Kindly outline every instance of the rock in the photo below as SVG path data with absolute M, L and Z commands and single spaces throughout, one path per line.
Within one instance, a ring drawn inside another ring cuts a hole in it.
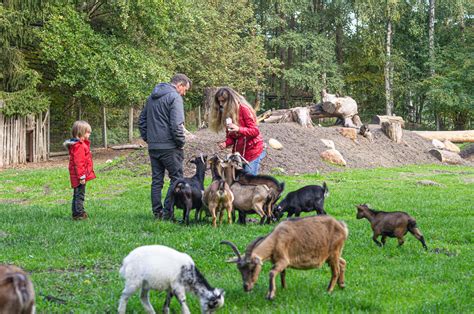
M 276 168 L 272 168 L 271 171 L 272 174 L 281 175 L 287 174 L 286 170 L 280 167 L 274 167 Z
M 432 144 L 435 148 L 440 149 L 444 149 L 445 147 L 445 145 L 443 144 L 444 143 L 436 139 L 433 139 L 432 142 Z
M 320 153 L 320 156 L 323 160 L 337 165 L 346 166 L 347 163 L 346 162 L 340 152 L 335 149 L 330 149 Z
M 335 149 L 335 145 L 333 141 L 331 140 L 324 139 L 320 139 L 326 147 L 326 148 L 331 149 Z
M 429 180 L 422 180 L 417 182 L 418 185 L 435 186 L 443 187 L 445 185 Z
M 277 140 L 273 138 L 270 138 L 268 142 L 271 148 L 272 147 L 273 149 L 280 150 L 283 148 L 283 145 Z
M 357 139 L 357 129 L 353 128 L 341 128 L 337 131 L 339 131 L 341 135 L 350 139 L 355 140 Z
M 114 162 L 110 159 L 106 160 L 106 163 L 110 163 Z
M 449 140 L 445 140 L 443 143 L 445 147 L 445 149 L 451 151 L 451 152 L 460 153 L 460 148 L 456 145 L 454 144 L 450 141 Z

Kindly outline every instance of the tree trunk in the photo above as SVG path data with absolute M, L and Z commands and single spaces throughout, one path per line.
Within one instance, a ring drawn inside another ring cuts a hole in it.
M 129 109 L 129 120 L 128 137 L 128 141 L 130 144 L 133 140 L 133 130 L 134 112 L 134 108 L 131 106 Z
M 107 148 L 108 144 L 107 137 L 107 129 L 106 112 L 106 107 L 104 106 L 102 106 L 102 122 L 103 120 L 102 129 L 102 133 L 103 147 L 106 148 Z
M 434 40 L 435 24 L 434 26 L 435 20 L 435 0 L 429 0 L 429 68 L 431 78 L 435 75 L 435 70 L 434 66 L 435 62 Z M 438 111 L 436 108 L 433 108 L 434 117 L 435 121 L 436 129 L 438 132 L 440 129 L 440 119 Z M 435 106 L 435 104 L 431 103 L 431 106 Z
M 392 70 L 391 62 L 391 58 L 392 36 L 392 23 L 390 15 L 390 12 L 388 12 L 387 28 L 386 33 L 386 59 L 384 72 L 385 82 L 386 109 L 386 115 L 392 115 L 393 109 L 393 98 L 392 94 L 391 75 L 391 68 Z
M 336 25 L 336 59 L 338 64 L 341 65 L 343 64 L 343 29 L 342 24 L 339 20 Z

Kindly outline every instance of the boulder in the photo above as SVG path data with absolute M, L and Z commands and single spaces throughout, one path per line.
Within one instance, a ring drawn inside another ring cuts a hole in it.
M 337 165 L 346 166 L 347 163 L 346 162 L 340 152 L 335 149 L 329 149 L 320 153 L 320 156 L 323 160 Z
M 333 141 L 331 140 L 323 139 L 319 139 L 322 141 L 326 148 L 331 149 L 335 149 L 335 145 Z
M 353 128 L 341 128 L 338 130 L 340 133 L 340 134 L 352 140 L 356 140 L 357 138 L 357 129 Z
M 444 140 L 443 143 L 445 147 L 445 149 L 451 151 L 451 152 L 460 153 L 460 148 L 456 145 L 450 141 L 448 140 Z
M 445 144 L 439 140 L 435 139 L 432 140 L 432 144 L 435 148 L 439 149 L 443 149 L 445 148 Z
M 280 150 L 283 148 L 283 145 L 277 140 L 273 138 L 270 138 L 268 142 L 271 148 L 272 147 L 273 149 Z

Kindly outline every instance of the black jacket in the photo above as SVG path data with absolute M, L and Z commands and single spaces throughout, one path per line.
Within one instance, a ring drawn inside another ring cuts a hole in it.
M 148 149 L 168 149 L 181 148 L 185 145 L 184 126 L 184 113 L 183 100 L 174 86 L 168 83 L 159 83 L 154 89 L 152 93 L 148 98 L 139 118 L 139 127 L 141 136 L 148 145 Z

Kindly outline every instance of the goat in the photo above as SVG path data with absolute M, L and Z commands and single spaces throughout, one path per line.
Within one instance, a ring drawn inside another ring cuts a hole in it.
M 337 281 L 339 287 L 344 288 L 344 276 L 346 261 L 341 257 L 344 243 L 348 236 L 348 230 L 345 223 L 326 215 L 324 216 L 313 216 L 301 218 L 292 218 L 279 223 L 271 233 L 265 236 L 257 238 L 248 245 L 244 256 L 242 257 L 237 247 L 231 241 L 221 241 L 221 244 L 228 244 L 233 250 L 237 257 L 227 262 L 237 263 L 237 267 L 242 276 L 244 290 L 248 292 L 252 290 L 261 270 L 264 261 L 271 260 L 273 267 L 269 274 L 270 282 L 267 299 L 271 300 L 275 298 L 276 291 L 275 278 L 280 273 L 282 287 L 286 288 L 286 268 L 304 269 L 319 268 L 326 261 L 331 268 L 332 276 L 328 288 L 328 292 L 332 292 Z
M 193 260 L 189 255 L 177 251 L 168 247 L 160 245 L 151 245 L 149 246 L 142 246 L 135 249 L 126 256 L 120 269 L 120 274 L 125 280 L 125 287 L 121 296 L 118 309 L 118 313 L 122 314 L 126 312 L 126 307 L 129 297 L 135 293 L 138 288 L 141 288 L 141 302 L 147 313 L 156 313 L 149 301 L 149 290 L 167 291 L 166 301 L 163 308 L 163 313 L 169 313 L 169 307 L 172 296 L 175 296 L 179 302 L 182 308 L 182 313 L 190 313 L 189 309 L 186 303 L 186 292 L 190 291 L 197 295 L 200 300 L 202 313 L 212 313 L 224 305 L 224 290 L 211 287 L 195 265 Z
M 394 212 L 389 212 L 379 211 L 369 208 L 367 204 L 356 205 L 357 211 L 356 219 L 366 218 L 370 222 L 373 233 L 373 241 L 379 246 L 385 245 L 386 241 L 386 237 L 397 237 L 399 246 L 403 245 L 404 241 L 404 236 L 408 231 L 414 235 L 422 244 L 423 248 L 427 251 L 427 247 L 423 236 L 421 232 L 417 227 L 416 220 L 405 212 L 398 211 Z M 382 236 L 381 243 L 377 240 L 380 235 Z
M 266 210 L 270 197 L 270 189 L 265 185 L 245 185 L 235 181 L 235 169 L 236 167 L 234 163 L 228 159 L 227 161 L 221 162 L 221 167 L 223 168 L 225 181 L 229 184 L 231 190 L 234 196 L 234 200 L 233 202 L 234 208 L 238 209 L 241 214 L 242 212 L 249 213 L 254 211 L 261 217 L 260 224 L 263 224 L 266 218 L 271 216 Z M 241 220 L 239 215 L 239 222 L 245 224 L 245 219 Z
M 233 161 L 235 166 L 235 172 L 236 177 L 235 180 L 241 184 L 246 185 L 266 185 L 269 189 L 269 199 L 266 205 L 265 211 L 270 219 L 273 215 L 273 209 L 275 204 L 280 197 L 283 191 L 285 186 L 284 182 L 281 183 L 272 176 L 264 175 L 252 175 L 245 172 L 242 168 L 243 163 L 248 163 L 239 153 L 235 153 L 229 156 L 229 160 Z
M 209 187 L 204 191 L 203 196 L 203 203 L 207 206 L 212 217 L 212 221 L 213 227 L 216 227 L 216 218 L 217 212 L 219 215 L 219 224 L 222 224 L 223 214 L 224 209 L 226 209 L 228 218 L 228 223 L 231 224 L 232 220 L 231 215 L 233 211 L 233 206 L 234 196 L 228 184 L 222 178 L 219 172 L 219 165 L 220 161 L 219 156 L 215 155 L 209 159 L 212 176 L 213 181 Z
M 322 187 L 317 185 L 309 185 L 287 194 L 287 195 L 277 206 L 274 214 L 277 219 L 281 218 L 284 212 L 288 212 L 287 217 L 295 216 L 299 217 L 302 212 L 308 212 L 316 210 L 319 215 L 326 214 L 324 207 L 324 199 L 329 196 L 329 191 L 325 181 Z
M 26 272 L 18 267 L 11 265 L 0 265 L 0 314 L 19 313 L 35 313 L 35 295 L 33 285 Z
M 169 208 L 172 218 L 174 215 L 174 206 L 183 209 L 183 221 L 189 226 L 189 216 L 191 209 L 196 209 L 195 218 L 197 222 L 203 204 L 202 199 L 204 188 L 204 180 L 206 168 L 206 162 L 207 156 L 200 155 L 200 157 L 196 157 L 188 162 L 194 163 L 196 166 L 196 172 L 194 176 L 190 178 L 182 178 L 175 181 L 174 185 L 170 188 L 171 190 L 170 195 Z

